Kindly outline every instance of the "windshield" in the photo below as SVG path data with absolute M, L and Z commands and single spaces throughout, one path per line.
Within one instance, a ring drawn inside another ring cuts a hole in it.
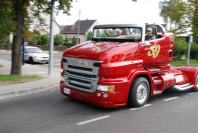
M 28 48 L 27 51 L 28 49 L 28 53 L 41 53 L 43 51 L 41 49 L 37 48 Z
M 95 28 L 93 31 L 93 40 L 102 40 L 109 41 L 107 40 L 112 41 L 125 41 L 136 42 L 140 42 L 142 37 L 142 29 L 138 27 L 120 27 L 122 28 L 116 27 L 117 28 L 113 27 L 109 27 L 111 28 Z

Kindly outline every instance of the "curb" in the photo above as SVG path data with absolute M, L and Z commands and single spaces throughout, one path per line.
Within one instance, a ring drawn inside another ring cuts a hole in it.
M 51 90 L 54 88 L 58 87 L 59 86 L 59 82 L 49 85 L 37 87 L 35 87 L 19 90 L 12 90 L 1 92 L 0 93 L 0 101 L 1 99 L 5 99 L 7 98 L 20 96 L 24 95 L 23 96 L 25 95 L 32 94 L 44 91 Z

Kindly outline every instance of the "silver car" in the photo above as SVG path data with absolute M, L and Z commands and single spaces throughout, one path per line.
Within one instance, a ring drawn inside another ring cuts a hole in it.
M 26 61 L 30 63 L 35 63 L 33 62 L 42 63 L 48 63 L 49 61 L 49 54 L 43 53 L 45 52 L 40 49 L 41 48 L 30 46 L 24 46 L 24 53 L 25 61 Z

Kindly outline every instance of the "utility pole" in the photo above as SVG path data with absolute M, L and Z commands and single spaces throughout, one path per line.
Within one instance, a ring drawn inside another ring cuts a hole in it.
M 193 41 L 193 36 L 191 35 L 189 35 L 189 40 L 188 51 L 187 64 L 188 65 L 189 65 L 190 59 L 191 46 Z
M 78 37 L 77 42 L 79 45 L 80 41 L 80 19 L 81 11 L 79 7 L 79 12 L 78 16 L 79 14 L 78 18 L 79 16 L 78 21 L 78 31 L 77 34 L 78 32 Z
M 53 56 L 54 42 L 54 35 L 53 31 L 54 17 L 54 6 L 55 0 L 51 0 L 51 8 L 50 23 L 50 37 L 49 52 L 49 56 L 48 71 L 48 75 L 51 75 L 53 67 Z

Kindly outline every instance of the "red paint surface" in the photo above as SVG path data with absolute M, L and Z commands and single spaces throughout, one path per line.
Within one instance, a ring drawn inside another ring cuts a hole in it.
M 123 106 L 127 104 L 129 92 L 131 85 L 136 77 L 141 76 L 146 77 L 149 81 L 151 88 L 151 96 L 155 95 L 153 94 L 154 90 L 158 90 L 162 91 L 168 88 L 170 88 L 177 84 L 191 83 L 194 84 L 195 76 L 198 72 L 198 68 L 192 67 L 170 68 L 169 64 L 173 59 L 173 39 L 172 34 L 164 34 L 162 38 L 148 42 L 151 44 L 148 46 L 142 45 L 145 43 L 137 43 L 127 42 L 123 43 L 115 42 L 97 42 L 91 41 L 80 44 L 69 49 L 64 52 L 63 57 L 73 57 L 77 58 L 103 61 L 99 69 L 99 79 L 98 84 L 107 85 L 115 85 L 115 93 L 108 93 L 109 97 L 107 98 L 99 97 L 97 96 L 98 90 L 94 93 L 90 93 L 77 90 L 75 88 L 71 88 L 71 94 L 67 96 L 86 102 L 94 104 L 100 106 L 108 108 Z M 155 59 L 151 56 L 147 56 L 151 46 L 156 44 L 160 45 L 160 50 L 158 55 Z M 61 81 L 60 86 L 61 91 L 63 95 L 67 95 L 63 93 L 64 87 L 70 88 L 65 85 L 63 81 Z M 175 77 L 177 75 L 181 75 L 183 78 L 183 80 L 177 83 Z M 154 84 L 154 79 L 161 80 L 161 84 Z M 148 69 L 154 69 L 161 69 L 157 72 L 152 72 Z M 99 92 L 102 94 L 105 92 Z

